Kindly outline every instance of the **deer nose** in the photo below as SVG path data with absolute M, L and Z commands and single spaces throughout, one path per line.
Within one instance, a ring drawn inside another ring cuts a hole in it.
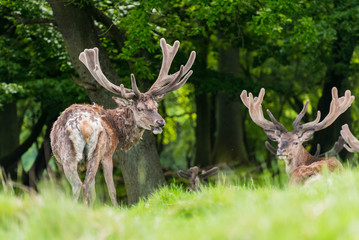
M 157 120 L 156 123 L 158 127 L 164 127 L 165 126 L 165 122 L 162 118 L 161 120 Z
M 286 151 L 283 149 L 278 148 L 277 151 L 278 156 L 279 155 L 284 153 Z

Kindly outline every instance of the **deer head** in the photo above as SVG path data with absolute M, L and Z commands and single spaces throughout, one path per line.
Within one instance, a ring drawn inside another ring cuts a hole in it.
M 125 107 L 131 109 L 138 127 L 152 131 L 155 134 L 160 134 L 162 131 L 162 127 L 165 126 L 165 120 L 159 115 L 157 102 L 163 99 L 165 94 L 169 92 L 177 89 L 184 85 L 193 72 L 190 68 L 192 67 L 196 56 L 196 52 L 192 51 L 188 60 L 185 66 L 181 65 L 180 69 L 175 73 L 169 75 L 169 71 L 173 60 L 178 50 L 180 42 L 176 40 L 173 46 L 167 44 L 164 38 L 161 38 L 160 43 L 163 54 L 162 64 L 158 78 L 152 86 L 147 92 L 143 93 L 140 92 L 137 86 L 134 74 L 131 74 L 131 81 L 132 89 L 125 88 L 123 84 L 119 86 L 113 84 L 106 78 L 101 69 L 99 61 L 98 48 L 86 49 L 80 54 L 79 59 L 88 69 L 96 81 L 103 87 L 118 96 L 113 98 L 119 107 Z
M 320 151 L 320 144 L 317 144 L 317 147 L 314 157 L 318 158 L 325 157 L 329 157 L 338 155 L 344 147 L 345 142 L 343 138 L 343 137 L 340 136 L 336 142 L 335 141 L 334 146 L 330 150 L 326 152 L 321 154 Z M 268 151 L 275 155 L 277 154 L 277 150 L 267 141 L 265 143 L 265 147 L 266 147 Z
M 303 108 L 293 123 L 293 132 L 288 132 L 284 126 L 275 119 L 271 112 L 267 109 L 267 113 L 272 121 L 269 121 L 264 118 L 261 104 L 265 93 L 265 91 L 262 87 L 258 97 L 253 98 L 252 92 L 248 96 L 245 90 L 241 93 L 241 98 L 244 104 L 249 110 L 250 117 L 258 126 L 262 127 L 269 139 L 278 143 L 278 147 L 276 151 L 278 158 L 286 160 L 287 172 L 289 173 L 293 172 L 295 168 L 301 165 L 306 165 L 309 163 L 314 161 L 313 157 L 308 153 L 302 145 L 304 141 L 308 141 L 313 136 L 314 132 L 324 129 L 333 123 L 339 115 L 346 111 L 354 100 L 354 95 L 353 97 L 348 89 L 345 93 L 345 96 L 338 98 L 338 92 L 335 86 L 332 90 L 332 100 L 330 106 L 330 110 L 327 116 L 320 122 L 320 111 L 317 112 L 317 116 L 315 120 L 311 122 L 303 124 L 300 122 L 306 112 L 309 101 L 307 100 Z
M 189 188 L 187 189 L 190 191 L 195 191 L 200 190 L 200 179 L 202 179 L 205 181 L 211 176 L 217 173 L 219 169 L 218 167 L 214 167 L 206 171 L 204 170 L 200 170 L 200 168 L 196 166 L 192 167 L 186 171 L 179 170 L 177 173 L 179 177 L 189 180 L 190 184 Z

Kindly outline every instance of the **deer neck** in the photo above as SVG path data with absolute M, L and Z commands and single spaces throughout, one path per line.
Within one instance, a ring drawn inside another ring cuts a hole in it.
M 292 174 L 294 170 L 300 166 L 309 165 L 314 162 L 317 161 L 317 158 L 313 156 L 312 156 L 302 145 L 297 153 L 298 154 L 291 155 L 290 154 L 286 160 L 285 159 L 286 168 L 286 172 L 290 175 Z
M 119 141 L 118 146 L 125 151 L 129 150 L 132 146 L 136 145 L 141 139 L 144 132 L 144 129 L 138 127 L 135 120 L 133 112 L 130 108 L 123 107 L 119 108 L 107 110 L 107 118 L 109 118 L 113 129 L 114 129 L 118 140 Z

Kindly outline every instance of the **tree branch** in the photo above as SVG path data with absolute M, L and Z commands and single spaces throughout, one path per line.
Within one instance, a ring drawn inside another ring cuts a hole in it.
M 55 19 L 43 18 L 32 19 L 28 19 L 22 18 L 23 17 L 19 14 L 12 14 L 18 21 L 19 22 L 15 25 L 23 24 L 27 25 L 40 24 L 48 24 L 50 23 L 56 25 L 56 23 Z
M 96 21 L 100 22 L 109 29 L 105 32 L 109 32 L 120 49 L 121 48 L 124 46 L 125 38 L 124 40 L 125 33 L 118 28 L 113 22 L 111 18 L 110 18 L 105 14 L 103 12 L 92 6 L 89 6 L 88 9 L 90 13 Z
M 97 85 L 87 82 L 82 82 L 78 80 L 75 76 L 71 75 L 72 79 L 73 82 L 77 85 L 86 89 L 87 90 L 91 91 L 95 91 L 99 89 L 98 88 Z
M 39 134 L 41 133 L 42 129 L 46 122 L 47 114 L 43 113 L 33 128 L 29 137 L 19 146 L 11 153 L 0 159 L 0 166 L 3 166 L 6 171 L 8 172 L 14 169 L 17 165 L 21 157 L 31 146 L 36 140 Z

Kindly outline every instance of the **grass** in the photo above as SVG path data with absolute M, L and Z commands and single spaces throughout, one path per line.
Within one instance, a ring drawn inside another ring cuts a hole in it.
M 40 194 L 29 194 L 25 193 L 20 196 L 9 191 L 0 191 L 0 239 L 127 239 L 235 239 L 358 239 L 359 233 L 359 170 L 347 170 L 341 175 L 331 175 L 306 187 L 278 187 L 274 184 L 267 183 L 263 186 L 238 182 L 235 184 L 222 181 L 214 186 L 205 187 L 200 193 L 188 193 L 182 188 L 174 184 L 160 189 L 147 199 L 140 201 L 137 205 L 130 207 L 123 206 L 116 209 L 112 207 L 97 203 L 93 208 L 89 208 L 80 203 L 72 202 L 67 186 L 63 189 L 60 185 L 42 184 Z

